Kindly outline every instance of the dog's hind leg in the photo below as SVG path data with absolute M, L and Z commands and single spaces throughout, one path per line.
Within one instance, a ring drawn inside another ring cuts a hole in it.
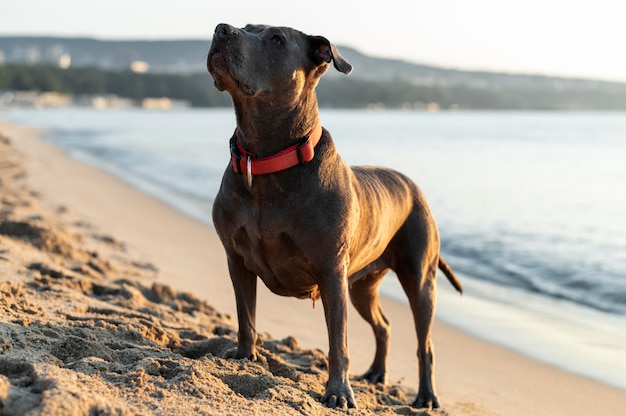
M 410 265 L 405 263 L 396 269 L 399 280 L 408 298 L 414 320 L 418 343 L 417 353 L 419 362 L 419 387 L 418 394 L 412 405 L 417 408 L 439 408 L 440 404 L 435 394 L 434 359 L 434 349 L 431 337 L 431 329 L 434 318 L 436 303 L 436 275 L 438 262 L 436 257 L 433 261 L 423 264 Z
M 376 342 L 376 350 L 373 362 L 370 368 L 359 378 L 367 380 L 372 383 L 386 383 L 387 374 L 386 363 L 389 349 L 391 326 L 380 305 L 379 300 L 379 285 L 388 270 L 383 270 L 370 273 L 354 282 L 350 287 L 350 295 L 352 303 L 359 313 L 371 326 L 373 330 Z

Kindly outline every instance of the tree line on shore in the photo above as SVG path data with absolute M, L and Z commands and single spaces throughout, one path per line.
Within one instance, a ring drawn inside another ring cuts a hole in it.
M 321 107 L 348 108 L 365 108 L 371 106 L 382 108 L 423 108 L 499 110 L 626 110 L 626 89 L 614 92 L 591 90 L 505 89 L 472 88 L 467 86 L 432 86 L 416 85 L 406 81 L 375 81 L 356 78 L 340 78 L 328 77 L 322 80 L 317 88 L 318 101 Z M 230 106 L 229 96 L 216 90 L 208 73 L 178 75 L 174 74 L 136 73 L 129 71 L 108 71 L 96 68 L 73 69 L 65 70 L 52 66 L 0 66 L 0 90 L 55 92 L 79 95 L 113 94 L 139 101 L 149 97 L 164 97 L 188 101 L 193 107 L 221 107 Z

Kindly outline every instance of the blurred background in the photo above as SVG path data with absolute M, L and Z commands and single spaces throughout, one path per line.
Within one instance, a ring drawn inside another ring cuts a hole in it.
M 92 101 L 91 105 L 128 105 L 167 106 L 166 101 L 142 100 L 146 98 L 167 97 L 179 100 L 171 105 L 206 106 L 225 106 L 230 100 L 211 89 L 203 88 L 206 82 L 205 59 L 213 29 L 218 23 L 225 22 L 240 27 L 248 23 L 294 26 L 307 34 L 324 35 L 338 46 L 356 69 L 348 80 L 327 79 L 320 87 L 319 96 L 322 106 L 361 108 L 376 105 L 388 108 L 535 109 L 626 109 L 626 57 L 622 54 L 620 42 L 626 38 L 626 28 L 620 20 L 624 6 L 609 0 L 568 2 L 564 1 L 513 1 L 481 0 L 468 3 L 459 0 L 369 3 L 320 1 L 306 7 L 292 1 L 257 2 L 248 0 L 230 4 L 202 1 L 97 1 L 86 3 L 74 0 L 46 1 L 5 0 L 0 5 L 0 90 L 56 92 L 85 96 L 113 94 L 123 99 L 120 103 L 108 98 Z M 32 97 L 2 98 L 3 105 L 25 105 Z M 48 95 L 39 105 L 63 105 L 64 98 Z M 88 105 L 89 97 L 82 97 L 77 104 Z

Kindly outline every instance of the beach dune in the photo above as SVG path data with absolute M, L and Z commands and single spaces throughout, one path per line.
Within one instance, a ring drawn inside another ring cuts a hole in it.
M 322 308 L 313 308 L 311 302 L 278 297 L 259 285 L 257 330 L 261 333 L 259 362 L 229 359 L 236 344 L 235 304 L 224 254 L 214 230 L 137 191 L 105 173 L 68 158 L 62 151 L 38 140 L 39 131 L 0 122 L 0 415 L 133 415 L 224 414 L 335 415 L 343 412 L 327 409 L 319 403 L 327 377 L 327 338 Z M 383 306 L 393 325 L 389 369 L 391 384 L 383 387 L 352 381 L 359 407 L 347 413 L 358 415 L 626 415 L 626 392 L 551 367 L 474 338 L 438 321 L 433 331 L 437 350 L 437 387 L 444 409 L 430 412 L 409 407 L 417 388 L 416 340 L 408 307 L 391 299 L 383 299 Z M 375 349 L 370 327 L 351 309 L 349 337 L 352 374 L 357 375 L 368 368 Z

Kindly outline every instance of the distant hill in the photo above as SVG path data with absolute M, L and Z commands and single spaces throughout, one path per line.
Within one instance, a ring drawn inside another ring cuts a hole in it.
M 40 37 L 0 37 L 0 89 L 52 91 L 76 94 L 102 94 L 111 93 L 137 100 L 144 98 L 165 96 L 189 101 L 194 106 L 229 105 L 228 97 L 208 87 L 212 83 L 206 69 L 206 58 L 211 40 L 141 40 L 116 41 L 79 38 Z M 436 109 L 441 108 L 486 109 L 597 110 L 626 110 L 626 83 L 548 76 L 459 70 L 418 64 L 396 59 L 386 59 L 369 56 L 349 47 L 339 46 L 341 54 L 356 67 L 349 78 L 331 69 L 318 88 L 318 98 L 321 106 L 334 107 L 370 107 Z M 59 70 L 70 67 L 70 71 Z
M 626 83 L 600 81 L 600 80 L 548 76 L 513 73 L 504 73 L 481 71 L 471 71 L 445 68 L 408 62 L 403 60 L 372 57 L 361 53 L 354 49 L 347 47 L 340 47 L 341 54 L 356 68 L 351 76 L 368 80 L 387 81 L 405 81 L 415 85 L 437 87 L 463 87 L 475 89 L 486 89 L 505 90 L 512 89 L 551 90 L 555 91 L 570 90 L 587 90 L 613 92 L 626 92 Z
M 129 69 L 133 61 L 143 61 L 149 65 L 149 72 L 158 73 L 174 73 L 178 74 L 206 72 L 205 60 L 211 40 L 122 40 L 118 41 L 83 38 L 39 37 L 0 37 L 0 64 L 58 64 L 60 59 L 65 56 L 70 58 L 72 68 L 94 67 L 110 70 L 122 70 Z M 523 89 L 561 91 L 565 90 L 598 91 L 613 93 L 626 93 L 626 83 L 609 82 L 594 80 L 532 75 L 458 70 L 418 64 L 396 59 L 385 59 L 365 55 L 350 47 L 339 46 L 342 55 L 356 67 L 351 77 L 371 81 L 403 81 L 417 86 L 438 87 L 461 87 L 474 89 L 497 90 Z M 333 70 L 326 76 L 337 77 Z
M 149 63 L 149 72 L 162 73 L 194 73 L 206 71 L 205 61 L 210 45 L 210 40 L 157 40 L 153 41 L 137 40 L 127 40 L 115 41 L 84 38 L 34 37 L 0 37 L 0 56 L 4 56 L 4 64 L 57 64 L 63 56 L 69 56 L 71 60 L 71 68 L 93 67 L 110 70 L 122 70 L 129 69 L 133 61 L 141 61 Z

